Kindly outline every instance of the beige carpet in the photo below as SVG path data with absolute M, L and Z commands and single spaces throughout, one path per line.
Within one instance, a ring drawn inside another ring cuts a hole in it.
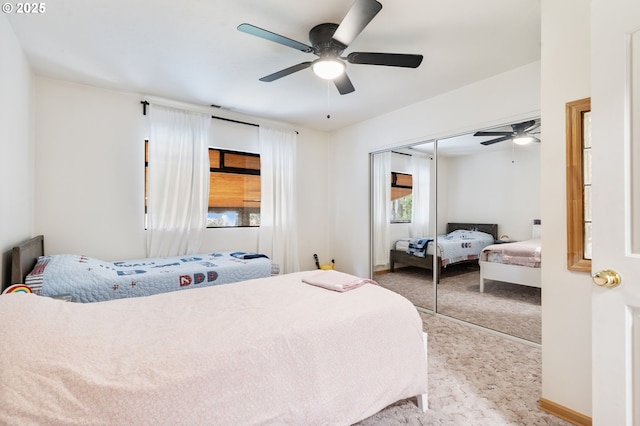
M 479 268 L 477 263 L 466 263 L 447 267 L 443 271 L 437 289 L 437 309 L 438 313 L 476 324 L 537 343 L 541 343 L 541 289 L 496 281 L 486 281 L 484 294 L 479 292 Z M 394 273 L 375 274 L 374 279 L 383 286 L 404 296 L 417 306 L 432 310 L 434 301 L 432 278 L 430 272 L 419 268 L 409 267 L 397 269 Z
M 564 421 L 538 409 L 541 385 L 541 352 L 538 348 L 429 314 L 421 313 L 425 330 L 428 334 L 429 411 L 423 413 L 417 407 L 414 398 L 401 401 L 358 423 L 358 426 L 389 425 L 440 425 L 455 426 L 460 425 L 489 426 L 512 425 L 570 425 Z

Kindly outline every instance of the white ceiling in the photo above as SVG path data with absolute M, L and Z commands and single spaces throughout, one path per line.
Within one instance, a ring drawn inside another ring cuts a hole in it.
M 425 58 L 418 69 L 348 64 L 347 71 L 356 89 L 354 93 L 341 96 L 336 89 L 307 69 L 270 83 L 259 82 L 259 78 L 292 65 L 317 58 L 312 54 L 302 52 L 240 32 L 235 27 L 246 22 L 309 45 L 308 31 L 317 24 L 327 22 L 340 23 L 352 4 L 352 0 L 67 0 L 48 0 L 43 14 L 6 14 L 36 74 L 100 87 L 116 89 L 200 105 L 218 104 L 229 110 L 294 124 L 298 126 L 328 131 L 380 115 L 540 59 L 540 0 L 380 0 L 384 7 L 342 55 L 355 51 L 422 54 Z

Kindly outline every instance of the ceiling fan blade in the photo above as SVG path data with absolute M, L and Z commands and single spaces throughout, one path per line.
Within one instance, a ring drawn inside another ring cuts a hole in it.
M 494 144 L 499 142 L 506 141 L 512 139 L 512 136 L 505 136 L 503 137 L 487 141 L 485 141 L 481 142 L 481 144 L 486 146 Z
M 361 64 L 376 65 L 402 67 L 416 68 L 422 63 L 423 55 L 407 54 L 381 53 L 359 52 L 352 52 L 347 57 L 348 62 L 355 64 Z
M 282 70 L 266 76 L 259 79 L 260 81 L 267 82 L 271 82 L 296 72 L 310 67 L 313 62 L 304 62 Z
M 523 122 L 520 123 L 512 124 L 513 131 L 517 133 L 526 132 L 531 126 L 531 128 L 536 125 L 535 120 L 531 120 Z
M 333 40 L 342 44 L 345 48 L 350 45 L 353 41 L 378 13 L 382 9 L 382 5 L 377 0 L 355 0 L 352 6 L 345 16 L 333 35 Z
M 336 87 L 341 95 L 343 95 L 356 91 L 348 76 L 345 71 L 338 77 L 333 80 Z
M 478 131 L 472 136 L 512 136 L 514 132 L 504 131 Z
M 305 44 L 288 38 L 261 28 L 251 25 L 252 24 L 243 23 L 238 26 L 237 29 L 242 32 L 259 37 L 264 39 L 296 49 L 308 53 L 313 51 L 312 47 Z
M 534 130 L 540 127 L 540 123 L 537 123 L 524 130 L 525 133 L 529 133 Z

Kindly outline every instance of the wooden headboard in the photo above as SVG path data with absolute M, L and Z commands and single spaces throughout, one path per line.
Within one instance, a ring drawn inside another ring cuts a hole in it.
M 489 224 L 467 223 L 447 223 L 447 234 L 453 231 L 462 229 L 463 230 L 470 230 L 482 232 L 489 234 L 493 236 L 494 240 L 498 239 L 498 224 Z
M 44 248 L 43 235 L 39 235 L 28 240 L 17 246 L 13 247 L 12 252 L 11 283 L 9 284 L 23 283 L 27 274 L 29 274 L 35 265 L 39 256 L 44 255 Z

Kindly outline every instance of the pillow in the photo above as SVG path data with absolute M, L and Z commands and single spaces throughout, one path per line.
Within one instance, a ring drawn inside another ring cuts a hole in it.
M 46 268 L 50 260 L 50 256 L 40 256 L 31 272 L 26 276 L 25 280 L 25 284 L 31 288 L 32 292 L 36 294 L 40 294 L 42 286 L 43 280 L 43 275 Z
M 482 232 L 474 230 L 464 230 L 460 229 L 451 232 L 446 236 L 450 238 L 463 239 L 479 239 L 483 240 L 488 238 L 493 240 L 493 237 L 489 234 Z

